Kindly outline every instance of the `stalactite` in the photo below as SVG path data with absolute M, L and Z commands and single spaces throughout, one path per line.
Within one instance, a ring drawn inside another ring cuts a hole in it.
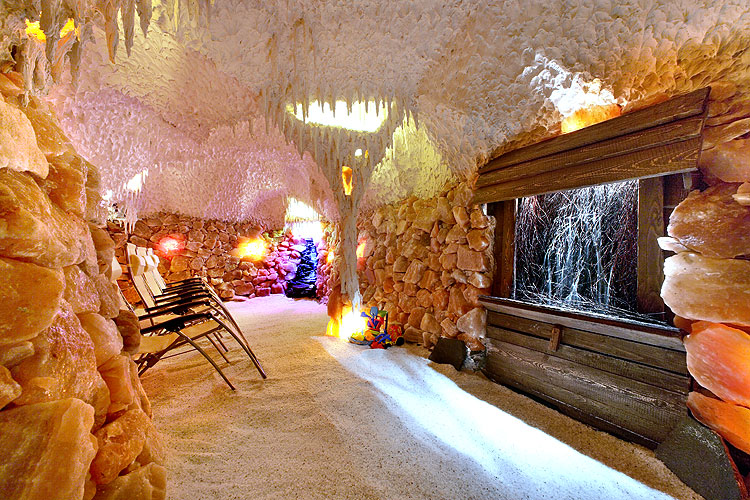
M 121 17 L 125 40 L 125 44 L 127 55 L 131 56 L 131 49 L 133 45 L 134 35 L 135 0 L 123 0 L 121 7 Z

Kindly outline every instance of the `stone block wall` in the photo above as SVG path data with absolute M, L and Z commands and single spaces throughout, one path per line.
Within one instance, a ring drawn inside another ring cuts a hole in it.
M 705 185 L 691 193 L 672 213 L 668 230 L 669 238 L 662 239 L 662 247 L 676 253 L 666 259 L 662 298 L 676 315 L 675 324 L 688 333 L 684 340 L 688 358 L 688 369 L 699 385 L 689 396 L 688 404 L 694 416 L 727 440 L 746 482 L 750 485 L 750 360 L 750 232 L 750 106 L 736 95 L 732 85 L 712 85 L 709 116 L 704 134 L 704 148 L 699 163 Z
M 48 107 L 35 97 L 24 107 L 21 96 L 23 81 L 18 73 L 0 74 L 0 122 L 4 126 L 0 139 L 0 370 L 0 488 L 3 498 L 40 498 L 95 499 L 136 498 L 139 491 L 150 492 L 148 500 L 165 499 L 166 479 L 163 444 L 151 421 L 151 405 L 142 387 L 131 355 L 137 351 L 141 336 L 136 317 L 128 311 L 121 311 L 117 286 L 109 280 L 115 244 L 103 229 L 106 210 L 101 200 L 98 170 L 75 152 Z
M 403 324 L 406 340 L 423 343 L 427 347 L 433 346 L 441 336 L 461 339 L 472 350 L 483 350 L 486 314 L 478 299 L 478 295 L 489 293 L 494 269 L 492 248 L 495 220 L 470 203 L 473 192 L 466 182 L 457 186 L 448 188 L 438 197 L 422 200 L 412 197 L 400 203 L 383 207 L 360 219 L 358 225 L 360 242 L 365 241 L 362 257 L 358 261 L 360 285 L 364 305 L 375 305 L 388 311 L 391 320 Z
M 153 248 L 161 259 L 159 270 L 167 281 L 177 281 L 193 276 L 205 276 L 222 299 L 228 300 L 238 296 L 253 297 L 284 293 L 288 281 L 293 279 L 304 247 L 304 240 L 298 240 L 289 233 L 277 232 L 264 232 L 264 228 L 248 223 L 236 223 L 214 220 L 206 220 L 174 214 L 157 214 L 137 221 L 131 234 L 126 235 L 122 226 L 110 223 L 109 232 L 118 243 L 118 259 L 125 263 L 125 252 L 124 245 L 126 240 L 140 247 Z M 245 239 L 261 239 L 267 242 L 267 253 L 262 259 L 254 260 L 238 257 L 237 247 Z M 128 278 L 124 277 L 119 283 L 130 303 L 136 304 L 139 299 Z M 167 252 L 160 244 L 166 237 L 178 241 L 178 250 Z

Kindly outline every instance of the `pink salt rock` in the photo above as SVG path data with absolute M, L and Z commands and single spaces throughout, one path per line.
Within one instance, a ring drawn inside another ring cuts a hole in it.
M 271 293 L 271 289 L 268 287 L 256 287 L 255 289 L 255 293 L 257 297 L 269 296 Z
M 66 283 L 64 295 L 65 300 L 71 305 L 73 312 L 77 314 L 91 312 L 98 312 L 101 306 L 101 303 L 98 291 L 92 280 L 77 266 L 68 266 L 63 269 Z
M 166 497 L 166 469 L 162 466 L 156 463 L 151 463 L 118 477 L 108 484 L 99 487 L 93 500 L 164 500 Z
M 0 365 L 0 410 L 15 399 L 20 395 L 22 390 L 20 385 L 13 379 L 9 370 L 4 366 Z
M 21 341 L 18 342 L 0 345 L 0 364 L 8 368 L 15 366 L 26 358 L 31 357 L 34 353 L 34 347 L 32 343 L 28 341 Z
M 100 378 L 96 368 L 96 361 L 94 353 L 94 346 L 89 336 L 82 328 L 79 321 L 67 302 L 63 302 L 61 310 L 51 325 L 31 341 L 35 350 L 34 355 L 26 359 L 11 369 L 12 376 L 23 388 L 22 395 L 13 402 L 18 405 L 25 405 L 72 397 L 78 398 L 88 403 L 92 402 L 96 381 Z
M 42 186 L 52 202 L 65 211 L 81 217 L 84 215 L 87 203 L 85 182 L 87 173 L 86 166 L 77 155 L 68 151 L 64 154 L 51 159 L 47 178 L 43 181 Z
M 78 399 L 72 398 L 14 408 L 0 412 L 0 490 L 6 499 L 75 499 L 83 497 L 84 487 L 90 464 L 96 452 L 96 439 L 89 433 L 95 417 L 92 407 Z
M 93 224 L 89 224 L 89 228 L 91 233 L 92 239 L 96 253 L 97 263 L 98 263 L 99 273 L 109 276 L 111 272 L 112 259 L 114 259 L 115 251 L 115 243 L 107 232 Z
M 476 307 L 459 318 L 456 323 L 456 326 L 459 331 L 473 337 L 482 337 L 486 335 L 486 313 L 483 307 Z
M 64 134 L 54 115 L 47 104 L 37 97 L 32 96 L 24 111 L 30 122 L 35 132 L 39 148 L 44 155 L 48 158 L 60 155 L 66 152 L 70 145 L 70 141 Z
M 737 184 L 721 184 L 710 187 L 703 192 L 694 191 L 676 207 L 670 217 L 668 234 L 677 239 L 682 245 L 708 257 L 727 258 L 750 254 L 750 208 L 737 203 L 733 196 L 737 191 Z
M 467 235 L 467 241 L 470 249 L 477 251 L 483 251 L 488 248 L 489 244 L 489 240 L 485 234 L 483 230 L 478 229 L 474 229 L 469 231 Z
M 699 166 L 705 172 L 725 182 L 750 182 L 750 139 L 737 139 L 719 144 L 714 148 L 701 152 Z
M 0 329 L 0 345 L 32 339 L 41 331 L 50 326 L 61 305 L 65 288 L 64 272 L 10 259 L 0 258 Z
M 487 266 L 485 257 L 483 253 L 471 250 L 466 247 L 462 246 L 458 248 L 457 257 L 457 268 L 466 271 L 478 271 L 482 272 L 487 271 Z
M 123 342 L 123 350 L 132 355 L 137 354 L 141 339 L 140 328 L 138 318 L 133 312 L 128 309 L 122 309 L 114 320 Z
M 442 332 L 442 336 L 449 338 L 456 338 L 459 332 L 454 323 L 450 319 L 446 318 L 440 323 Z
M 407 269 L 403 278 L 403 282 L 414 284 L 418 283 L 422 278 L 426 269 L 426 265 L 422 261 L 418 260 L 412 260 Z
M 687 365 L 688 369 L 695 379 L 703 386 L 725 401 L 744 406 L 750 407 L 750 336 L 743 331 L 720 324 L 711 323 L 702 321 L 693 324 L 691 328 L 692 333 L 685 338 L 684 342 L 687 353 Z
M 98 450 L 91 464 L 90 471 L 93 481 L 98 484 L 108 484 L 140 454 L 143 448 L 150 419 L 140 408 L 127 411 L 113 421 L 105 425 L 94 434 L 98 443 Z
M 666 259 L 664 265 L 665 279 L 662 286 L 661 295 L 667 305 L 679 316 L 693 320 L 704 320 L 715 323 L 726 323 L 746 326 L 750 326 L 750 303 L 747 299 L 750 288 L 750 261 L 731 259 L 714 259 L 690 252 L 683 252 Z
M 442 329 L 439 323 L 435 317 L 432 313 L 426 312 L 422 317 L 420 324 L 420 329 L 431 334 L 441 335 Z
M 750 409 L 705 396 L 696 392 L 691 392 L 688 396 L 687 404 L 695 418 L 716 432 L 733 445 L 746 453 L 750 453 Z
M 80 218 L 66 213 L 52 203 L 47 196 L 28 174 L 15 172 L 7 169 L 0 169 L 0 211 L 3 215 L 3 224 L 0 228 L 0 255 L 48 267 L 64 267 L 81 262 L 85 243 L 89 236 L 88 229 Z
M 135 463 L 145 466 L 148 464 L 153 462 L 159 465 L 165 465 L 167 452 L 162 434 L 156 429 L 151 420 L 149 420 L 143 448 L 139 455 L 135 458 Z
M 100 366 L 114 356 L 120 354 L 123 348 L 123 342 L 116 325 L 114 321 L 106 319 L 102 316 L 96 313 L 85 313 L 77 315 L 81 325 L 89 335 L 94 345 L 94 350 L 97 366 Z
M 472 308 L 470 304 L 466 299 L 462 290 L 458 285 L 450 289 L 448 309 L 449 313 L 456 319 L 470 311 Z
M 86 200 L 87 202 L 84 217 L 86 221 L 99 225 L 105 225 L 108 214 L 108 204 L 103 199 L 98 191 L 87 186 L 86 191 Z
M 109 390 L 110 394 L 110 405 L 107 413 L 111 414 L 126 409 L 134 402 L 135 394 L 130 375 L 130 357 L 126 355 L 115 355 L 105 362 L 99 367 L 99 371 Z
M 152 415 L 152 408 L 149 400 L 140 380 L 138 373 L 138 368 L 131 358 L 129 361 L 129 369 L 131 385 L 134 392 L 134 402 L 127 408 L 130 409 L 139 408 L 147 414 L 151 419 Z
M 470 351 L 481 351 L 485 349 L 485 347 L 481 340 L 477 337 L 475 337 L 465 333 L 461 333 L 456 337 L 460 340 L 464 342 Z
M 17 108 L 0 99 L 0 169 L 6 168 L 18 172 L 28 171 L 42 178 L 48 176 L 48 163 L 43 153 L 39 149 L 33 127 L 26 116 Z
M 116 318 L 119 314 L 120 306 L 120 293 L 118 285 L 108 280 L 103 274 L 99 274 L 92 279 L 99 295 L 101 301 L 101 305 L 99 310 L 99 314 L 108 319 Z

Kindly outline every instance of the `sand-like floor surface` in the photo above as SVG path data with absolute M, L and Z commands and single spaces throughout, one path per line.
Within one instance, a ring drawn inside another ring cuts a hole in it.
M 164 433 L 169 451 L 169 498 L 173 500 L 228 499 L 468 499 L 643 500 L 700 499 L 648 451 L 592 429 L 474 373 L 457 372 L 453 367 L 433 364 L 426 359 L 427 351 L 417 346 L 372 350 L 323 336 L 328 318 L 324 307 L 312 301 L 273 296 L 228 304 L 270 377 L 263 382 L 247 357 L 235 346 L 228 355 L 232 364 L 224 371 L 238 389 L 232 392 L 200 355 L 191 353 L 164 360 L 144 375 L 144 385 L 153 403 L 155 424 Z

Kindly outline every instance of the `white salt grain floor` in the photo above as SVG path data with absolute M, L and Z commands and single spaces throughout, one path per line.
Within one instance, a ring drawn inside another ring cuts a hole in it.
M 163 361 L 144 375 L 144 385 L 153 402 L 155 423 L 164 434 L 169 451 L 169 498 L 173 500 L 225 499 L 472 499 L 638 500 L 701 499 L 667 470 L 651 452 L 592 429 L 475 374 L 456 372 L 452 367 L 432 364 L 424 358 L 426 351 L 416 346 L 372 350 L 323 336 L 327 319 L 325 308 L 310 300 L 293 301 L 279 295 L 228 304 L 270 377 L 263 382 L 249 360 L 236 347 L 229 352 L 232 365 L 224 371 L 238 388 L 232 392 L 196 352 Z

